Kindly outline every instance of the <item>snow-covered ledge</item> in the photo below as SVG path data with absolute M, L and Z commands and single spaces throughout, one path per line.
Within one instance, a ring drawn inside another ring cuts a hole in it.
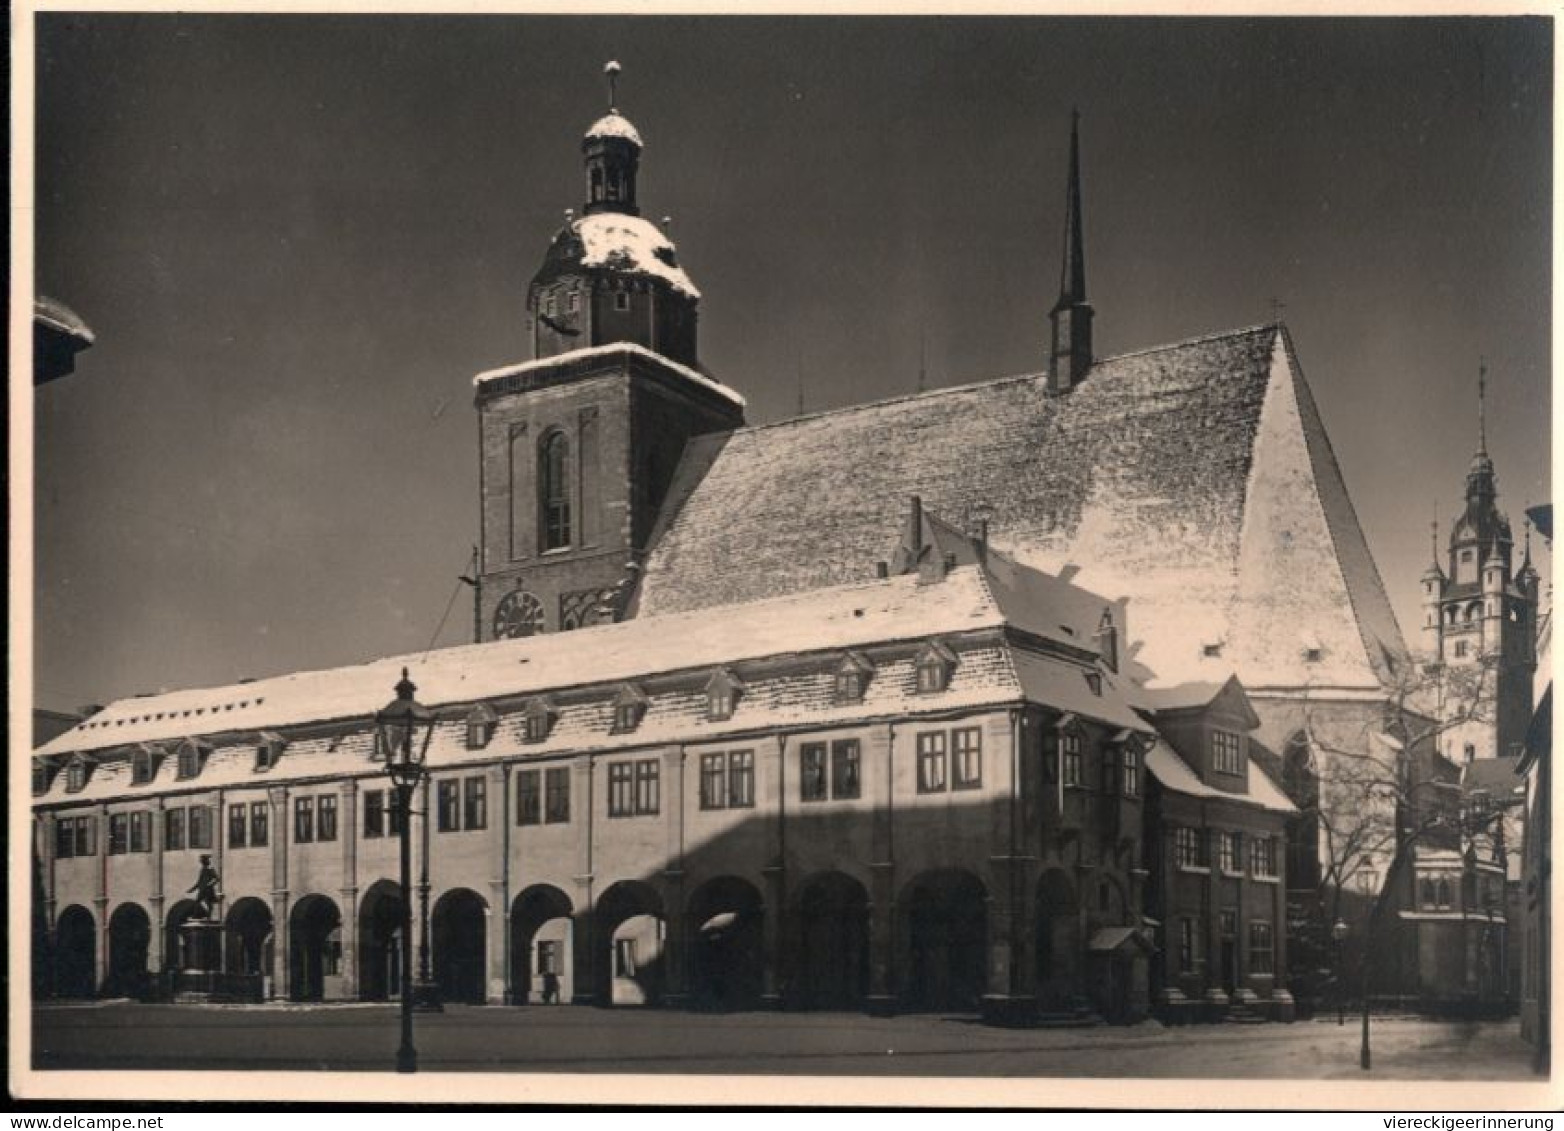
M 473 379 L 474 385 L 480 387 L 488 383 L 564 364 L 622 355 L 637 355 L 654 362 L 674 374 L 726 399 L 743 409 L 747 403 L 740 393 L 689 367 L 681 364 L 636 343 L 617 342 L 553 355 L 548 357 L 480 372 Z

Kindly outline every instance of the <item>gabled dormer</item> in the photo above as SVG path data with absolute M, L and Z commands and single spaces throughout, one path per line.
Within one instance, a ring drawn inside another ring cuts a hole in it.
M 1205 785 L 1238 795 L 1249 792 L 1249 735 L 1261 724 L 1243 687 L 1235 675 L 1222 682 L 1190 682 L 1166 688 L 1142 689 L 1143 709 L 1163 739 L 1200 778 Z
M 919 650 L 914 661 L 916 690 L 920 694 L 931 694 L 946 691 L 957 662 L 956 654 L 939 639 L 927 641 Z
M 558 716 L 558 711 L 552 700 L 545 696 L 531 698 L 525 705 L 522 712 L 522 727 L 523 741 L 532 744 L 546 742 Z
M 488 746 L 495 734 L 498 723 L 498 715 L 488 703 L 480 703 L 472 706 L 465 719 L 465 747 L 470 750 L 482 749 Z
M 49 758 L 35 757 L 32 764 L 32 792 L 34 796 L 41 796 L 47 793 L 53 781 L 57 768 L 56 764 Z
M 708 721 L 724 721 L 732 717 L 738 702 L 747 688 L 731 669 L 724 667 L 716 670 L 706 684 L 705 691 L 707 705 L 706 716 Z
M 153 782 L 160 766 L 166 755 L 166 751 L 161 745 L 154 743 L 138 743 L 130 748 L 129 755 L 131 770 L 131 785 L 136 786 L 147 785 Z
M 78 753 L 71 758 L 66 765 L 66 792 L 77 793 L 85 789 L 95 768 L 96 760 L 89 755 Z
M 633 683 L 622 684 L 613 699 L 613 714 L 611 733 L 622 734 L 634 731 L 639 725 L 649 704 L 649 699 L 639 686 Z
M 850 650 L 843 657 L 834 671 L 833 700 L 837 705 L 861 703 L 868 684 L 874 673 L 873 664 L 859 652 Z
M 176 778 L 182 781 L 195 779 L 200 775 L 213 748 L 209 744 L 193 738 L 187 738 L 180 743 L 176 752 Z
M 259 773 L 268 772 L 278 764 L 287 746 L 287 740 L 281 735 L 272 731 L 262 731 L 257 734 L 253 770 Z

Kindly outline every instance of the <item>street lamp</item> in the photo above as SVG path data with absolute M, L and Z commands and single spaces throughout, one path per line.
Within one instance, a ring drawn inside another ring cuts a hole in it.
M 1339 917 L 1330 930 L 1335 952 L 1334 957 L 1336 992 L 1338 1000 L 1338 1026 L 1344 1026 L 1344 1010 L 1345 988 L 1341 960 L 1342 944 L 1350 929 Z
M 400 815 L 400 866 L 403 952 L 400 963 L 401 997 L 401 1043 L 397 1053 L 396 1070 L 402 1073 L 417 1072 L 417 1053 L 413 1043 L 413 991 L 412 974 L 407 952 L 412 933 L 410 832 L 413 796 L 427 773 L 425 761 L 434 726 L 434 713 L 412 698 L 416 689 L 404 667 L 401 679 L 396 686 L 396 699 L 375 714 L 375 736 L 377 756 L 383 759 L 395 790 L 396 810 Z

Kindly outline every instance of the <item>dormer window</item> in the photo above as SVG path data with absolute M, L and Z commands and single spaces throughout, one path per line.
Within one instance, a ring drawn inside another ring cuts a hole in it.
M 1132 799 L 1139 796 L 1140 780 L 1141 752 L 1138 743 L 1129 741 L 1122 745 L 1120 783 L 1123 796 Z
M 724 721 L 732 718 L 737 701 L 743 690 L 743 684 L 732 672 L 724 668 L 714 673 L 706 687 L 708 721 Z
M 1219 773 L 1241 776 L 1244 772 L 1242 737 L 1235 733 L 1215 729 L 1212 734 L 1213 768 Z
M 139 746 L 131 751 L 131 785 L 145 785 L 151 783 L 155 775 L 156 767 L 154 752 L 146 746 Z
M 947 689 L 955 659 L 954 654 L 942 644 L 936 641 L 925 646 L 915 661 L 917 691 L 921 694 L 938 693 Z
M 277 766 L 287 742 L 279 735 L 271 732 L 262 732 L 256 745 L 254 767 L 255 772 L 266 772 Z
M 1097 672 L 1088 672 L 1084 674 L 1089 691 L 1095 696 L 1101 697 L 1103 683 L 1101 674 Z
M 67 777 L 66 786 L 67 792 L 76 793 L 84 789 L 90 776 L 91 764 L 87 759 L 79 757 L 71 762 L 67 768 Z
M 35 759 L 32 768 L 32 791 L 34 795 L 42 795 L 48 791 L 53 777 L 53 768 L 47 760 L 41 759 Z
M 177 779 L 182 780 L 193 779 L 200 774 L 205 759 L 206 751 L 201 745 L 191 740 L 187 740 L 179 748 L 177 759 Z
M 644 715 L 648 701 L 644 693 L 635 685 L 625 685 L 614 699 L 612 733 L 621 734 L 632 732 L 637 728 Z
M 523 731 L 524 741 L 531 743 L 540 743 L 546 741 L 551 731 L 555 716 L 552 706 L 546 701 L 539 699 L 528 704 L 523 717 Z
M 465 743 L 467 750 L 483 749 L 492 741 L 497 727 L 498 717 L 492 708 L 486 704 L 478 704 L 467 714 Z
M 836 670 L 834 681 L 834 699 L 837 704 L 854 704 L 862 701 L 869 674 L 873 667 L 862 657 L 854 653 L 848 653 Z

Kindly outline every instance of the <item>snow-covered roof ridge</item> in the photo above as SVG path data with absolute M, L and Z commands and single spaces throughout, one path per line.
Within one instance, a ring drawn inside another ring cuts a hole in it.
M 589 127 L 584 135 L 587 139 L 611 137 L 624 139 L 644 149 L 644 143 L 637 129 L 631 122 L 616 111 L 611 110 L 608 114 L 600 118 Z
M 647 275 L 664 280 L 677 291 L 697 300 L 701 295 L 686 272 L 678 265 L 675 246 L 657 225 L 643 218 L 620 212 L 599 212 L 573 220 L 571 226 L 582 243 L 582 266 L 602 268 L 619 273 Z
M 748 403 L 739 392 L 692 368 L 684 365 L 637 343 L 629 342 L 613 342 L 483 371 L 474 376 L 473 383 L 477 387 L 496 380 L 558 365 L 627 353 L 637 355 L 655 362 L 670 371 L 742 407 Z

